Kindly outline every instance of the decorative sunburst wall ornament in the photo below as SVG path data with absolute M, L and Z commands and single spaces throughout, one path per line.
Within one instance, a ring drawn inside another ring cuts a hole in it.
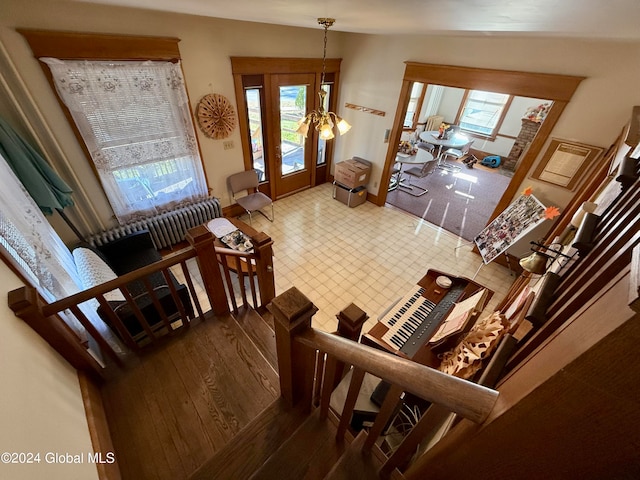
M 223 139 L 228 137 L 236 127 L 237 123 L 237 118 L 234 108 L 225 96 L 218 94 L 207 94 L 199 101 L 196 112 L 198 123 L 203 132 L 209 137 L 215 139 Z

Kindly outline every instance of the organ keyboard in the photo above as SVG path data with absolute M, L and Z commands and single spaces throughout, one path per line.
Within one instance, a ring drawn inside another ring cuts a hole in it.
M 380 319 L 380 322 L 388 327 L 389 329 L 382 339 L 400 349 L 404 344 L 419 327 L 436 305 L 435 303 L 423 296 L 425 289 L 417 285 L 406 295 Z
M 440 362 L 428 346 L 428 341 L 438 329 L 455 303 L 465 299 L 480 289 L 484 287 L 470 280 L 453 276 L 430 269 L 425 276 L 406 294 L 384 314 L 369 332 L 363 335 L 362 342 L 366 344 L 401 354 L 426 365 L 435 366 Z M 448 276 L 452 281 L 451 288 L 442 288 L 436 284 L 435 279 L 440 275 Z M 489 297 L 494 293 L 488 290 Z

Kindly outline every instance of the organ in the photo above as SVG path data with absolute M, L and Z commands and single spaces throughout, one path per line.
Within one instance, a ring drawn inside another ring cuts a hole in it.
M 363 344 L 386 350 L 435 368 L 439 363 L 434 346 L 429 345 L 429 341 L 451 311 L 456 303 L 463 301 L 485 287 L 471 280 L 430 269 L 422 279 L 400 299 L 388 308 L 380 317 L 378 321 L 361 339 Z M 445 277 L 451 281 L 449 287 L 442 287 L 435 281 L 440 277 Z M 487 288 L 487 300 L 495 293 Z M 454 338 L 447 343 L 455 342 Z

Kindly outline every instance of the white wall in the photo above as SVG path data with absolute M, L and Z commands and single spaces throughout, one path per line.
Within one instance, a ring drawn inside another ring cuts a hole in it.
M 388 144 L 384 143 L 385 131 L 392 127 L 406 61 L 586 76 L 553 133 L 554 137 L 608 147 L 630 117 L 631 106 L 640 104 L 640 91 L 636 86 L 640 73 L 640 63 L 630 60 L 640 58 L 640 43 L 526 38 L 499 36 L 385 36 L 350 34 L 330 31 L 328 56 L 342 56 L 341 89 L 338 111 L 354 128 L 344 137 L 336 139 L 335 161 L 358 156 L 371 160 L 374 165 L 369 190 L 376 195 Z M 71 161 L 85 188 L 90 191 L 104 222 L 109 222 L 110 211 L 93 175 L 44 78 L 25 41 L 13 28 L 20 27 L 130 34 L 175 36 L 181 39 L 180 46 L 192 107 L 205 93 L 222 93 L 235 103 L 229 56 L 269 56 L 318 57 L 321 53 L 322 30 L 317 28 L 304 29 L 155 12 L 62 1 L 30 0 L 4 0 L 0 6 L 0 37 Z M 198 132 L 210 186 L 225 205 L 230 203 L 225 184 L 225 176 L 243 167 L 238 129 L 229 137 L 236 144 L 234 149 L 224 150 L 221 141 L 209 139 Z M 550 202 L 562 206 L 571 198 L 572 192 L 546 184 L 527 180 L 541 197 L 548 197 Z M 384 117 L 343 108 L 345 101 L 387 112 Z
M 40 453 L 41 462 L 27 465 L 0 463 L 0 478 L 14 480 L 44 478 L 51 480 L 88 479 L 97 478 L 97 469 L 86 461 L 87 452 L 93 452 L 76 371 L 7 307 L 7 292 L 21 286 L 21 282 L 4 263 L 0 261 L 0 283 L 3 300 L 0 304 L 0 405 L 0 452 L 23 452 Z M 45 461 L 45 456 L 48 452 L 73 455 L 84 453 L 84 464 L 50 464 Z
M 640 77 L 640 43 L 604 41 L 524 38 L 501 36 L 405 36 L 383 37 L 371 35 L 350 35 L 344 47 L 341 90 L 341 104 L 348 102 L 386 111 L 386 116 L 376 118 L 361 112 L 355 112 L 346 117 L 356 133 L 352 136 L 345 136 L 336 143 L 338 156 L 360 155 L 375 162 L 369 190 L 376 194 L 388 144 L 383 143 L 384 131 L 392 126 L 405 67 L 404 61 L 572 75 L 587 77 L 581 84 L 552 133 L 554 137 L 607 147 L 614 142 L 624 124 L 629 120 L 632 106 L 640 104 L 640 91 L 637 87 L 637 81 Z M 524 183 L 532 186 L 537 197 L 547 204 L 565 206 L 574 193 L 567 190 L 527 178 Z
M 611 144 L 629 118 L 632 105 L 640 105 L 640 90 L 636 87 L 640 74 L 640 43 L 524 38 L 500 36 L 382 36 L 351 34 L 331 31 L 328 46 L 329 57 L 343 57 L 338 113 L 354 126 L 345 137 L 336 139 L 335 162 L 360 155 L 374 163 L 369 190 L 377 194 L 388 144 L 384 143 L 385 130 L 392 128 L 406 61 L 586 76 L 553 132 L 552 136 L 606 147 Z M 85 189 L 105 224 L 110 221 L 109 207 L 45 78 L 23 37 L 15 31 L 15 27 L 179 37 L 184 70 L 193 108 L 203 95 L 213 92 L 223 94 L 236 104 L 229 56 L 320 57 L 323 30 L 294 28 L 94 5 L 76 2 L 39 0 L 1 0 L 0 5 L 0 38 L 16 68 L 79 179 L 75 187 Z M 0 448 L 9 451 L 57 450 L 82 451 L 90 446 L 75 373 L 26 326 L 14 318 L 5 305 L 0 305 L 0 318 L 4 327 L 0 340 L 1 419 Z M 240 137 L 237 128 L 231 137 L 237 148 L 224 151 L 222 142 L 206 138 L 198 132 L 210 186 L 226 206 L 229 202 L 224 182 L 227 175 L 243 168 Z M 0 465 L 0 478 L 95 478 L 94 470 L 80 466 L 46 468 L 46 475 L 39 470 L 42 466 L 13 468 Z M 528 179 L 537 197 L 547 204 L 565 205 L 573 192 Z M 0 277 L 6 291 L 16 287 L 20 282 L 2 265 Z M 385 117 L 343 108 L 345 102 L 385 111 Z
M 274 26 L 263 24 L 231 21 L 166 13 L 154 13 L 149 11 L 100 6 L 75 2 L 39 0 L 3 0 L 0 4 L 0 38 L 15 66 L 44 115 L 53 133 L 60 143 L 80 180 L 79 187 L 87 191 L 104 224 L 112 225 L 111 211 L 98 183 L 41 70 L 23 37 L 15 31 L 15 27 L 54 30 L 178 37 L 181 55 L 192 111 L 203 96 L 210 93 L 218 93 L 226 96 L 235 106 L 235 95 L 230 60 L 231 56 L 321 57 L 323 33 L 321 28 L 307 29 Z M 225 185 L 227 176 L 244 168 L 239 128 L 227 139 L 233 141 L 235 148 L 224 151 L 222 140 L 214 140 L 207 137 L 196 127 L 209 185 L 225 206 L 231 202 Z M 337 57 L 342 35 L 338 32 L 331 32 L 327 55 Z

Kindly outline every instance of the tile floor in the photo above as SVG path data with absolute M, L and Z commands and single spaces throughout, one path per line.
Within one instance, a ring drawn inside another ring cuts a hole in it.
M 402 297 L 430 268 L 471 279 L 482 264 L 481 257 L 471 252 L 472 246 L 461 238 L 392 207 L 378 207 L 368 202 L 352 209 L 332 198 L 332 184 L 325 184 L 274 202 L 275 220 L 272 224 L 260 215 L 254 216 L 253 227 L 271 236 L 274 242 L 274 269 L 277 295 L 294 286 L 306 295 L 320 309 L 313 319 L 313 327 L 327 331 L 334 331 L 337 325 L 336 314 L 352 302 L 364 310 L 370 317 L 363 331 L 373 326 L 378 316 L 394 301 Z M 475 281 L 494 290 L 495 294 L 487 308 L 489 312 L 502 299 L 515 278 L 508 269 L 496 264 L 490 264 L 481 267 Z M 248 216 L 240 217 L 248 223 Z

